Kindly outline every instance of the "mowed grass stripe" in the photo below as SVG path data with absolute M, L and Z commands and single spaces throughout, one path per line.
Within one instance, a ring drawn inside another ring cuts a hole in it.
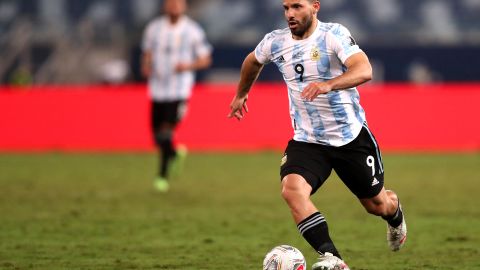
M 316 255 L 300 236 L 280 195 L 278 169 L 281 157 L 278 151 L 246 154 L 192 153 L 188 158 L 184 175 L 172 182 L 172 190 L 167 194 L 158 194 L 153 189 L 152 182 L 155 172 L 156 156 L 150 153 L 98 154 L 0 154 L 0 269 L 260 269 L 264 255 L 275 245 L 288 244 L 295 246 L 303 252 L 311 266 Z M 392 270 L 419 269 L 480 269 L 480 202 L 479 195 L 480 155 L 476 154 L 390 154 L 384 156 L 386 185 L 400 195 L 406 212 L 409 234 L 405 249 L 398 253 L 389 252 L 385 238 L 385 224 L 381 219 L 368 215 L 334 174 L 313 198 L 329 223 L 332 236 L 345 259 L 353 269 L 388 269 Z

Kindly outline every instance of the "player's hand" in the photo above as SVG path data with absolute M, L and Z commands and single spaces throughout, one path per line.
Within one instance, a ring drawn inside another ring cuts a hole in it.
M 308 101 L 312 101 L 318 96 L 321 94 L 325 94 L 331 91 L 333 89 L 332 88 L 328 83 L 324 82 L 312 82 L 305 87 L 301 95 L 301 97 L 307 100 Z
M 231 109 L 230 113 L 228 114 L 228 118 L 232 118 L 234 117 L 238 119 L 239 120 L 243 119 L 244 115 L 244 113 L 248 113 L 248 108 L 247 104 L 248 94 L 244 97 L 239 97 L 236 95 L 232 101 L 230 105 L 230 109 Z
M 185 63 L 178 63 L 175 68 L 175 70 L 178 74 L 179 73 L 191 70 L 192 69 L 192 65 Z
M 151 67 L 147 65 L 143 65 L 142 68 L 141 72 L 142 72 L 143 77 L 147 79 L 150 78 L 150 77 L 152 73 Z

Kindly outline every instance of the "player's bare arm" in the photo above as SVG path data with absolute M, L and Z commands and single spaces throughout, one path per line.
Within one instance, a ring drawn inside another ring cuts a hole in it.
M 201 70 L 204 69 L 208 68 L 211 64 L 212 62 L 212 58 L 210 54 L 203 56 L 197 58 L 194 62 L 190 63 L 181 63 L 177 64 L 176 68 L 176 72 L 193 71 Z
M 152 62 L 152 55 L 151 51 L 148 51 L 148 50 L 143 53 L 142 57 L 141 70 L 142 74 L 145 78 L 149 78 L 151 76 Z
M 245 59 L 242 65 L 240 77 L 240 81 L 238 85 L 237 92 L 235 96 L 230 105 L 231 110 L 228 116 L 230 118 L 234 117 L 240 120 L 244 117 L 244 113 L 248 112 L 247 101 L 249 92 L 253 84 L 258 77 L 264 65 L 258 62 L 253 51 Z
M 313 101 L 317 96 L 321 94 L 325 94 L 333 90 L 338 90 L 352 88 L 364 83 L 372 79 L 372 68 L 367 56 L 364 52 L 360 52 L 353 55 L 346 60 L 345 65 L 347 67 L 347 71 L 343 74 L 337 77 L 325 82 L 312 82 L 304 89 L 302 93 L 302 97 L 309 101 Z

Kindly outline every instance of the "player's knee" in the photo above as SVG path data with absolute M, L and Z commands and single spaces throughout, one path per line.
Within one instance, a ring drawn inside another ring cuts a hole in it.
M 168 130 L 159 130 L 154 132 L 154 139 L 157 146 L 161 147 L 166 143 L 172 140 L 172 132 Z
M 288 205 L 292 205 L 301 198 L 299 195 L 299 193 L 294 190 L 287 188 L 283 187 L 281 193 L 282 198 L 286 201 Z
M 282 182 L 282 188 L 281 195 L 286 202 L 291 206 L 306 199 L 308 199 L 309 195 L 309 192 L 305 186 L 302 182 L 295 179 L 290 178 L 286 177 Z

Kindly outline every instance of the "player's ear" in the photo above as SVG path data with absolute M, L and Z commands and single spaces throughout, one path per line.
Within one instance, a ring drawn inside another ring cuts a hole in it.
M 320 8 L 320 1 L 316 0 L 314 0 L 312 5 L 314 9 L 314 12 L 315 14 L 319 12 Z

